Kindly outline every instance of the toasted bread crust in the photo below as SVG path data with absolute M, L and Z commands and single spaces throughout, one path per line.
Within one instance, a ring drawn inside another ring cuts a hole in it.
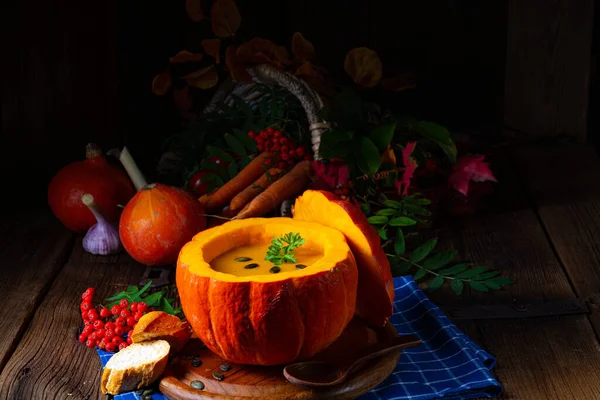
M 149 385 L 160 377 L 165 370 L 168 360 L 168 352 L 160 358 L 126 369 L 113 369 L 107 366 L 104 368 L 101 380 L 101 390 L 103 394 L 109 394 L 116 395 L 120 393 L 139 389 Z

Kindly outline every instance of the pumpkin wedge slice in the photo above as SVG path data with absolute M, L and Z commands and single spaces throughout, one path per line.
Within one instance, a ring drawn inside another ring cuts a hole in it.
M 199 233 L 181 249 L 177 265 L 176 282 L 182 307 L 187 320 L 198 337 L 215 353 L 228 360 L 239 364 L 268 365 L 286 364 L 298 359 L 307 359 L 327 347 L 339 337 L 354 315 L 356 300 L 358 274 L 355 259 L 343 235 L 337 230 L 315 223 L 285 218 L 250 218 L 231 221 Z M 306 242 L 294 250 L 295 262 L 286 262 L 279 265 L 265 259 L 272 241 L 288 233 L 297 234 Z
M 376 230 L 367 222 L 367 218 L 359 208 L 348 202 L 342 200 L 332 193 L 318 190 L 307 190 L 301 196 L 297 198 L 294 207 L 294 219 L 319 223 L 338 230 L 344 234 L 357 261 L 358 273 L 358 284 L 356 314 L 375 326 L 383 326 L 391 315 L 393 311 L 394 290 L 389 262 L 381 246 L 380 238 Z

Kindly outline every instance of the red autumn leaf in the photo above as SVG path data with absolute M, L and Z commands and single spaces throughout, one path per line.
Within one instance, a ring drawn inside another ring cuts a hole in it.
M 211 56 L 216 59 L 216 64 L 220 64 L 220 50 L 221 40 L 219 39 L 204 39 L 206 40 L 202 40 L 201 44 L 205 52 L 210 56 Z
M 205 16 L 200 3 L 200 0 L 186 0 L 186 2 L 185 7 L 189 17 L 195 22 L 198 22 L 202 20 Z
M 344 186 L 348 181 L 350 177 L 350 171 L 348 165 L 346 165 L 342 159 L 333 159 L 328 163 L 326 164 L 321 161 L 313 161 L 313 169 L 318 179 L 322 180 L 327 185 L 329 190 L 334 191 L 334 190 Z
M 409 142 L 406 146 L 401 152 L 403 161 L 404 169 L 403 175 L 401 180 L 396 180 L 394 185 L 398 192 L 398 194 L 403 196 L 407 195 L 411 180 L 418 165 L 416 161 L 411 156 L 416 146 L 416 142 Z
M 460 158 L 453 168 L 453 172 L 449 176 L 449 185 L 467 197 L 468 194 L 470 181 L 480 182 L 487 181 L 498 182 L 489 168 L 489 163 L 484 162 L 485 155 L 475 155 L 473 156 L 465 156 Z
M 237 82 L 241 82 L 248 83 L 252 82 L 252 78 L 249 73 L 248 73 L 244 64 L 237 55 L 237 47 L 234 45 L 230 45 L 226 50 L 226 66 L 228 71 L 229 71 L 233 81 Z
M 240 45 L 237 50 L 237 58 L 243 63 L 247 65 L 260 64 L 269 64 L 276 67 L 282 67 L 282 64 L 289 64 L 287 51 L 281 46 L 277 46 L 273 41 L 256 37 Z
M 170 89 L 172 85 L 172 79 L 171 74 L 167 71 L 166 71 L 159 74 L 153 79 L 152 84 L 152 89 L 153 93 L 159 96 L 165 95 Z
M 234 36 L 241 24 L 241 17 L 237 6 L 233 0 L 216 0 L 212 7 L 211 11 L 212 29 L 215 35 L 222 38 Z
M 292 52 L 299 63 L 300 62 L 314 58 L 314 47 L 311 42 L 305 39 L 300 32 L 295 32 L 292 37 Z
M 203 57 L 202 54 L 198 54 L 190 52 L 186 50 L 185 50 L 178 52 L 175 56 L 170 58 L 170 62 L 173 63 L 180 63 L 197 61 L 201 61 Z

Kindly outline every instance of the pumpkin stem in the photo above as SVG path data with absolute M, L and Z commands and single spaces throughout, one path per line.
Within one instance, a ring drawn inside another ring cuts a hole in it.
M 103 155 L 103 154 L 102 150 L 98 144 L 94 143 L 88 143 L 86 147 L 86 158 L 89 159 L 95 158 Z
M 122 164 L 126 170 L 135 187 L 138 191 L 147 185 L 146 179 L 144 177 L 141 171 L 135 162 L 129 151 L 126 147 L 124 147 L 120 154 L 119 159 Z

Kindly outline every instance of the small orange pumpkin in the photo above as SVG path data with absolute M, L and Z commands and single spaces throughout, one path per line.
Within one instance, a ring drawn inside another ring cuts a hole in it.
M 140 189 L 136 195 L 131 199 L 122 212 L 119 227 L 120 238 L 124 247 L 134 260 L 146 265 L 155 266 L 174 264 L 182 247 L 197 233 L 206 228 L 206 220 L 203 207 L 192 195 L 181 189 L 163 184 L 149 184 Z
M 285 218 L 252 218 L 232 221 L 199 233 L 182 249 L 177 262 L 176 282 L 183 310 L 194 332 L 213 352 L 234 363 L 268 366 L 289 363 L 297 359 L 306 359 L 321 351 L 338 338 L 353 317 L 356 299 L 357 277 L 356 262 L 341 232 L 318 224 Z M 306 260 L 300 250 L 312 251 L 312 261 L 298 267 L 292 264 L 282 264 L 280 273 L 270 273 L 271 263 L 264 261 L 265 254 L 250 249 L 267 247 L 273 238 L 290 232 L 299 233 L 307 242 L 296 251 L 297 263 Z M 261 264 L 258 268 L 245 269 L 250 263 Z M 217 260 L 232 270 L 219 269 Z M 238 256 L 248 248 L 248 258 Z

